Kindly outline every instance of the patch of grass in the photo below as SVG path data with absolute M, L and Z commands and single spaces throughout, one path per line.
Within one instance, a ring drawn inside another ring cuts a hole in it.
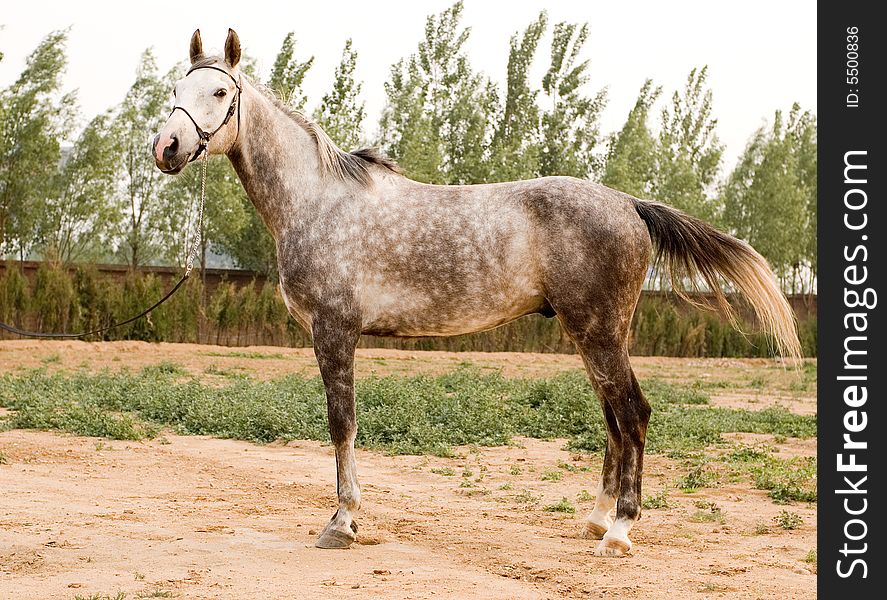
M 181 366 L 171 361 L 163 361 L 155 365 L 146 366 L 142 370 L 142 375 L 147 378 L 171 376 L 182 377 L 188 375 L 188 371 Z
M 445 476 L 455 476 L 455 472 L 452 468 L 448 467 L 441 467 L 439 468 L 432 468 L 431 471 L 432 473 Z
M 642 501 L 642 509 L 666 509 L 671 508 L 668 501 L 668 493 L 666 489 L 662 489 L 658 493 L 644 497 Z
M 123 439 L 138 439 L 155 435 L 164 426 L 184 434 L 210 435 L 260 442 L 296 439 L 328 440 L 324 390 L 319 377 L 310 378 L 294 375 L 264 382 L 227 372 L 215 371 L 232 379 L 221 386 L 202 383 L 174 363 L 161 363 L 138 372 L 52 373 L 42 369 L 0 377 L 0 404 L 15 410 L 6 420 L 10 427 L 64 430 L 78 434 Z M 431 454 L 452 457 L 452 447 L 474 444 L 478 446 L 507 445 L 514 435 L 547 439 L 567 437 L 571 448 L 578 451 L 602 451 L 606 445 L 606 429 L 598 402 L 584 373 L 578 370 L 543 379 L 507 379 L 498 372 L 458 369 L 442 376 L 378 377 L 358 380 L 356 387 L 359 428 L 357 442 L 362 447 L 381 449 L 394 454 Z M 722 442 L 721 433 L 738 431 L 809 437 L 816 434 L 815 417 L 794 415 L 783 409 L 752 411 L 706 407 L 707 397 L 701 390 L 649 380 L 642 384 L 654 410 L 648 431 L 648 452 L 672 451 L 690 453 Z
M 8 464 L 8 459 L 6 455 L 1 450 L 0 453 L 0 465 L 3 465 Z
M 758 390 L 763 390 L 766 386 L 767 382 L 767 378 L 762 375 L 757 375 L 750 380 L 749 385 L 750 388 Z
M 806 563 L 813 564 L 817 564 L 817 553 L 816 549 L 813 549 L 808 552 L 802 560 Z
M 592 502 L 595 498 L 588 491 L 583 489 L 577 493 L 577 502 L 584 503 Z
M 555 482 L 560 481 L 563 477 L 563 472 L 558 469 L 549 468 L 544 471 L 541 477 L 542 481 L 550 481 Z
M 741 445 L 723 456 L 723 461 L 738 463 L 747 463 L 771 459 L 773 448 L 769 446 L 753 446 Z
M 126 596 L 125 592 L 119 591 L 116 595 L 104 594 L 97 593 L 87 596 L 76 595 L 73 600 L 125 600 Z
M 545 506 L 543 510 L 547 512 L 553 512 L 573 514 L 577 511 L 572 504 L 566 497 L 562 497 L 562 499 L 556 503 Z
M 265 353 L 250 351 L 238 351 L 222 352 L 214 351 L 201 353 L 202 356 L 217 357 L 224 357 L 250 359 L 262 360 L 265 359 L 286 359 L 285 355 L 281 353 Z
M 507 482 L 501 485 L 500 485 L 498 489 L 503 491 L 507 491 L 513 489 L 511 482 Z
M 535 496 L 528 490 L 525 490 L 520 493 L 514 496 L 513 499 L 516 503 L 525 504 L 538 502 L 539 498 Z
M 775 516 L 774 520 L 778 526 L 785 530 L 791 530 L 798 529 L 803 523 L 803 519 L 796 513 L 785 510 L 782 510 L 779 515 Z
M 698 466 L 690 471 L 687 475 L 677 480 L 676 487 L 687 493 L 692 493 L 701 488 L 715 487 L 718 482 L 718 478 L 716 474 L 711 472 L 706 471 L 704 466 Z
M 60 355 L 56 352 L 46 356 L 41 359 L 41 361 L 44 365 L 55 364 L 59 364 L 61 361 Z
M 752 467 L 751 471 L 754 477 L 755 485 L 758 489 L 768 490 L 768 495 L 778 504 L 787 504 L 794 501 L 815 502 L 817 497 L 816 478 L 816 457 L 795 457 L 791 459 L 781 459 L 769 456 Z
M 752 531 L 756 535 L 766 535 L 770 533 L 770 527 L 765 523 L 757 523 Z
M 512 465 L 509 471 L 509 475 L 516 476 L 521 474 L 521 470 L 519 466 L 515 465 Z
M 213 375 L 230 379 L 248 379 L 249 377 L 246 373 L 233 369 L 228 369 L 220 367 L 217 365 L 213 364 L 204 369 L 204 374 Z
M 699 523 L 714 523 L 725 524 L 725 518 L 722 509 L 713 502 L 707 501 L 698 501 L 693 504 L 700 510 L 691 515 L 690 520 Z

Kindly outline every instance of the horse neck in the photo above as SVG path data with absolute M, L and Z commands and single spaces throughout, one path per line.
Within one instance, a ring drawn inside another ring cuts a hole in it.
M 237 140 L 229 151 L 228 156 L 250 199 L 275 239 L 279 239 L 287 224 L 300 209 L 317 200 L 322 189 L 320 165 L 315 142 L 309 133 L 290 116 L 248 83 L 244 82 L 240 100 L 241 104 L 240 127 Z

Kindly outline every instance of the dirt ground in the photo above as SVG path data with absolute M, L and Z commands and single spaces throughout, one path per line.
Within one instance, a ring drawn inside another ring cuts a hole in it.
M 99 596 L 211 598 L 766 598 L 815 598 L 815 566 L 802 560 L 815 546 L 816 508 L 802 503 L 787 507 L 804 519 L 799 529 L 783 530 L 773 520 L 784 509 L 747 484 L 729 484 L 688 494 L 673 488 L 673 481 L 686 472 L 677 462 L 656 454 L 645 460 L 645 495 L 669 488 L 670 509 L 647 509 L 632 534 L 635 547 L 627 559 L 594 558 L 594 542 L 575 537 L 581 521 L 593 504 L 580 491 L 595 492 L 601 457 L 570 455 L 563 440 L 520 439 L 507 448 L 459 448 L 455 458 L 392 456 L 363 450 L 357 454 L 363 491 L 359 543 L 344 552 L 314 549 L 313 539 L 335 509 L 333 448 L 313 441 L 262 446 L 244 442 L 168 434 L 148 442 L 120 442 L 45 432 L 12 430 L 0 434 L 0 598 L 66 598 Z M 50 369 L 136 368 L 169 360 L 204 378 L 210 366 L 242 367 L 255 376 L 274 377 L 293 372 L 315 374 L 311 350 L 110 343 L 0 341 L 0 373 L 45 366 Z M 724 394 L 715 394 L 714 403 L 759 408 L 778 402 L 798 412 L 815 413 L 814 392 L 793 392 L 794 374 L 768 361 L 641 358 L 633 361 L 641 378 L 653 375 L 686 383 L 698 377 L 724 383 Z M 359 375 L 445 371 L 465 362 L 519 376 L 548 375 L 580 364 L 571 356 L 361 350 L 358 362 Z M 784 457 L 815 455 L 815 441 L 735 434 L 737 441 L 771 443 Z M 723 510 L 724 523 L 694 520 L 698 501 L 714 502 Z M 565 496 L 577 506 L 576 515 L 544 511 Z M 542 473 L 566 462 L 559 481 L 542 480 Z

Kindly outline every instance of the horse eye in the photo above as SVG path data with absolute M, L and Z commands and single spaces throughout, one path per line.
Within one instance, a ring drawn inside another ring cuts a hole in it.
M 220 89 L 215 92 L 214 96 L 221 98 L 225 96 L 227 94 L 227 90 L 223 89 Z

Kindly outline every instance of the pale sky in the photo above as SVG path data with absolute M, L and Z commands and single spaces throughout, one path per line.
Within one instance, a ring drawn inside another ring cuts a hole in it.
M 466 0 L 462 22 L 473 29 L 467 46 L 471 64 L 504 87 L 509 37 L 529 24 L 543 8 L 549 11 L 549 35 L 541 41 L 533 71 L 537 88 L 547 65 L 551 24 L 558 21 L 589 22 L 591 34 L 583 55 L 591 60 L 588 95 L 607 85 L 610 99 L 601 121 L 605 134 L 620 128 L 646 77 L 665 88 L 664 98 L 682 86 L 690 68 L 708 64 L 719 138 L 726 144 L 726 165 L 731 168 L 750 135 L 779 108 L 786 110 L 797 100 L 806 109 L 816 111 L 816 2 L 782 1 L 711 2 L 612 1 Z M 83 121 L 119 102 L 131 84 L 141 51 L 152 46 L 162 72 L 185 58 L 191 33 L 199 26 L 207 50 L 222 48 L 228 26 L 238 31 L 245 52 L 259 60 L 260 74 L 266 77 L 287 31 L 295 31 L 299 57 L 316 56 L 304 84 L 311 110 L 329 88 L 346 38 L 351 37 L 359 56 L 356 76 L 362 83 L 368 116 L 364 129 L 374 135 L 385 99 L 384 86 L 392 63 L 414 52 L 423 34 L 425 17 L 451 6 L 451 0 L 403 1 L 338 0 L 325 2 L 293 2 L 194 0 L 187 2 L 53 2 L 0 0 L 0 51 L 6 55 L 0 66 L 0 88 L 8 86 L 22 71 L 25 58 L 49 31 L 71 26 L 65 87 L 77 90 Z M 651 124 L 657 123 L 661 99 Z

